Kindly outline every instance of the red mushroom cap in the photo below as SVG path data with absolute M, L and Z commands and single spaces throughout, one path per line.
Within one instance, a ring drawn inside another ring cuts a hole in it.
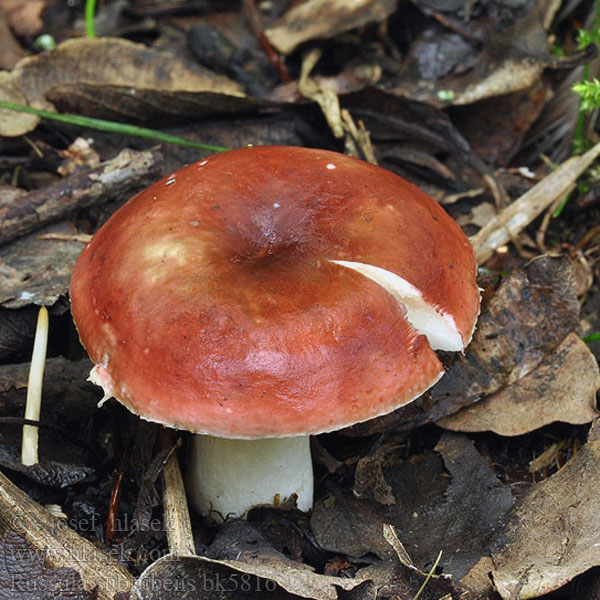
M 434 200 L 395 174 L 361 161 L 328 151 L 288 147 L 255 147 L 222 153 L 183 168 L 135 196 L 109 219 L 87 246 L 76 264 L 70 289 L 74 319 L 82 341 L 94 363 L 91 379 L 143 418 L 200 433 L 233 438 L 277 437 L 330 431 L 385 414 L 413 400 L 439 379 L 444 370 L 427 340 L 408 323 L 406 307 L 378 283 L 343 263 L 371 265 L 399 277 L 457 334 L 461 347 L 470 339 L 479 309 L 479 293 L 475 282 L 476 264 L 471 246 L 459 227 Z

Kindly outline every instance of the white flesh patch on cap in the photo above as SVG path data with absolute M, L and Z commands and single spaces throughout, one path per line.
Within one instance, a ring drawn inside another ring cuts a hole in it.
M 354 270 L 369 278 L 381 286 L 402 304 L 406 307 L 407 313 L 406 318 L 419 333 L 426 336 L 433 350 L 462 351 L 464 347 L 462 338 L 451 315 L 438 312 L 435 307 L 425 302 L 420 291 L 410 283 L 401 277 L 385 269 L 364 263 L 339 260 L 333 260 L 332 262 Z

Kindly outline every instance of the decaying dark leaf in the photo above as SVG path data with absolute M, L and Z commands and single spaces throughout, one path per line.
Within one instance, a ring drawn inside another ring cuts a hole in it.
M 388 558 L 394 554 L 392 549 L 383 536 L 383 524 L 386 520 L 387 512 L 382 506 L 373 501 L 357 499 L 347 495 L 336 495 L 326 497 L 316 503 L 311 516 L 311 526 L 317 543 L 323 548 L 331 552 L 338 552 L 355 558 L 359 558 L 371 554 L 381 559 Z
M 44 563 L 44 552 L 37 551 L 21 536 L 17 532 L 7 531 L 0 539 L 0 600 L 94 600 L 97 596 L 94 590 L 85 590 L 80 575 L 73 569 L 64 567 L 54 568 L 45 568 Z
M 290 559 L 270 545 L 257 528 L 247 521 L 242 519 L 237 519 L 224 523 L 206 552 L 206 557 L 220 560 L 237 560 L 249 563 L 262 564 L 285 565 L 297 569 L 312 571 L 309 566 Z
M 598 416 L 596 408 L 596 392 L 600 387 L 600 373 L 597 361 L 584 342 L 575 334 L 571 332 L 557 348 L 550 352 L 536 368 L 511 384 L 481 401 L 439 421 L 439 426 L 456 431 L 482 431 L 489 430 L 504 436 L 521 435 L 556 421 L 578 424 L 588 423 Z
M 563 586 L 579 574 L 600 564 L 600 514 L 598 510 L 598 490 L 600 486 L 600 442 L 588 441 L 572 459 L 558 472 L 535 487 L 518 506 L 492 557 L 495 565 L 492 575 L 495 586 L 503 599 L 522 598 L 535 598 Z
M 458 579 L 468 572 L 490 546 L 494 532 L 503 522 L 512 504 L 512 496 L 509 490 L 500 483 L 485 460 L 466 437 L 455 434 L 445 434 L 435 448 L 441 455 L 451 478 L 445 478 L 440 458 L 432 452 L 419 460 L 401 463 L 385 469 L 385 476 L 396 499 L 396 505 L 384 507 L 368 500 L 334 496 L 316 504 L 311 521 L 315 537 L 321 546 L 329 550 L 359 558 L 371 553 L 382 559 L 389 559 L 393 552 L 383 534 L 383 523 L 393 524 L 400 540 L 417 567 L 426 571 L 441 550 L 443 551 L 442 566 L 445 573 L 451 574 Z
M 90 366 L 89 361 L 71 362 L 61 358 L 48 359 L 45 373 L 41 422 L 49 426 L 40 429 L 40 463 L 30 467 L 24 467 L 20 462 L 21 428 L 18 423 L 5 423 L 0 426 L 0 465 L 14 471 L 19 471 L 40 484 L 62 488 L 87 479 L 94 473 L 94 468 L 89 465 L 89 434 L 99 395 L 93 385 L 86 381 Z M 0 412 L 2 417 L 22 417 L 24 413 L 29 364 L 0 366 Z
M 83 247 L 82 243 L 68 238 L 78 233 L 72 224 L 62 222 L 42 228 L 37 234 L 31 234 L 4 246 L 0 247 L 0 306 L 8 308 L 18 308 L 32 304 L 51 305 L 67 292 L 73 267 Z M 39 239 L 39 234 L 63 234 L 68 239 Z
M 542 256 L 506 277 L 480 316 L 474 336 L 464 355 L 454 359 L 441 381 L 422 397 L 413 403 L 379 419 L 355 426 L 350 430 L 359 434 L 372 433 L 394 425 L 406 428 L 432 420 L 436 421 L 478 401 L 501 391 L 535 370 L 561 343 L 568 334 L 577 329 L 579 310 L 573 269 L 568 259 L 559 259 Z
M 395 516 L 391 522 L 395 525 L 401 540 L 417 565 L 423 567 L 435 557 L 439 550 L 443 550 L 442 564 L 444 572 L 451 574 L 458 580 L 474 565 L 490 543 L 495 530 L 501 526 L 513 502 L 510 490 L 499 481 L 488 463 L 475 449 L 472 442 L 462 435 L 444 434 L 435 449 L 441 454 L 446 468 L 452 477 L 449 483 L 442 503 L 431 505 L 421 505 L 412 510 L 405 510 L 412 491 L 403 485 L 400 477 L 392 483 L 398 504 L 389 511 Z
M 385 479 L 383 471 L 386 452 L 387 453 L 393 450 L 393 446 L 384 445 L 375 452 L 360 459 L 357 463 L 353 490 L 355 495 L 362 498 L 370 498 L 381 504 L 388 505 L 396 504 L 396 500 L 390 486 Z
M 31 307 L 27 307 L 20 309 L 0 309 L 0 363 L 11 363 L 24 361 L 29 357 L 33 343 L 33 339 L 35 331 L 36 315 L 37 312 Z
M 39 484 L 59 488 L 65 488 L 90 478 L 94 473 L 94 469 L 86 464 L 88 458 L 86 450 L 79 444 L 73 442 L 67 429 L 50 431 L 43 428 L 40 433 L 39 452 L 39 462 L 34 465 L 26 467 L 21 464 L 21 447 L 22 427 L 3 424 L 0 433 L 0 466 L 11 470 L 20 472 Z
M 451 111 L 453 120 L 476 152 L 490 164 L 507 166 L 520 148 L 524 137 L 543 109 L 547 92 L 541 81 L 537 81 L 529 88 L 520 91 L 491 98 L 477 103 L 473 106 L 463 107 L 458 107 Z M 475 120 L 470 118 L 475 109 L 479 117 Z
M 517 6 L 512 6 L 501 13 L 490 5 L 467 20 L 456 15 L 434 13 L 437 23 L 431 23 L 426 30 L 439 31 L 441 22 L 447 35 L 460 34 L 465 41 L 480 48 L 477 57 L 467 53 L 467 60 L 458 61 L 450 73 L 435 72 L 433 78 L 423 73 L 415 78 L 415 69 L 404 68 L 386 78 L 385 89 L 393 93 L 439 105 L 447 104 L 464 105 L 495 96 L 500 96 L 530 87 L 539 79 L 544 67 L 551 59 L 548 49 L 547 36 L 542 26 L 536 2 L 525 2 Z M 427 49 L 429 56 L 435 56 L 438 52 L 443 56 L 441 47 L 446 37 L 438 34 L 432 36 Z M 419 3 L 424 13 L 432 13 L 427 3 Z M 443 96 L 437 95 L 439 90 L 445 91 Z

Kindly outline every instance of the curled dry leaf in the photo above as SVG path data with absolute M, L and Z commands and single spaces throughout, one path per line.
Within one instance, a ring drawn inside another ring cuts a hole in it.
M 557 348 L 548 354 L 536 368 L 505 388 L 481 401 L 437 422 L 441 426 L 449 430 L 472 432 L 489 430 L 503 436 L 512 436 L 524 434 L 556 421 L 578 424 L 588 423 L 598 416 L 595 404 L 596 391 L 600 388 L 600 374 L 597 361 L 584 342 L 575 334 L 571 332 Z
M 492 576 L 496 589 L 503 599 L 519 598 L 524 599 L 535 598 L 562 587 L 576 576 L 600 564 L 600 514 L 598 510 L 598 490 L 600 486 L 600 442 L 590 441 L 558 472 L 535 487 L 523 500 L 517 508 L 503 536 L 506 541 L 492 556 L 495 565 Z
M 234 111 L 248 105 L 239 85 L 226 77 L 195 65 L 189 66 L 181 59 L 171 54 L 121 39 L 113 38 L 82 38 L 63 42 L 52 52 L 25 58 L 18 63 L 10 74 L 4 74 L 0 80 L 0 99 L 27 104 L 34 107 L 54 110 L 47 98 L 71 108 L 76 107 L 98 116 L 119 115 L 143 120 L 162 114 L 188 114 L 192 111 L 199 115 Z M 0 136 L 18 136 L 33 130 L 38 119 L 29 115 L 27 120 L 15 116 L 15 112 L 3 110 L 0 114 Z M 176 101 L 180 93 L 183 99 L 174 107 L 171 103 Z M 187 104 L 188 111 L 181 109 L 180 103 Z M 100 104 L 106 112 L 98 114 Z M 104 98 L 98 106 L 98 94 Z
M 173 600 L 181 598 L 183 591 L 191 592 L 190 597 L 199 597 L 219 600 L 228 591 L 234 594 L 226 598 L 279 598 L 281 593 L 277 586 L 298 597 L 319 600 L 338 600 L 338 589 L 349 591 L 365 582 L 365 578 L 344 578 L 317 574 L 304 568 L 294 568 L 285 563 L 275 561 L 252 564 L 234 560 L 220 560 L 194 556 L 182 556 L 177 559 L 166 563 L 166 569 L 161 569 L 160 577 L 153 578 L 155 563 L 146 570 L 143 585 L 135 585 L 132 596 L 133 600 Z M 193 593 L 203 592 L 200 597 Z
M 544 69 L 544 64 L 536 63 L 529 59 L 514 60 L 509 58 L 492 71 L 482 80 L 471 83 L 458 93 L 453 101 L 454 105 L 467 105 L 488 98 L 500 96 L 528 88 L 536 84 Z
M 283 54 L 289 54 L 302 43 L 315 39 L 329 39 L 339 34 L 372 22 L 378 22 L 385 21 L 395 10 L 397 6 L 397 0 L 361 0 L 350 2 L 346 0 L 307 0 L 290 9 L 284 16 L 277 26 L 265 31 L 266 36 L 276 49 Z

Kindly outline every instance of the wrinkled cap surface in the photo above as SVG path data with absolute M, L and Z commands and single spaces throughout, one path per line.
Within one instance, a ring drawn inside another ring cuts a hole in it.
M 436 348 L 459 350 L 470 340 L 479 308 L 475 258 L 466 236 L 437 203 L 414 186 L 388 171 L 334 152 L 290 147 L 255 147 L 222 153 L 185 167 L 135 196 L 109 219 L 83 251 L 74 270 L 70 292 L 74 319 L 83 343 L 94 363 L 91 380 L 143 418 L 196 432 L 235 438 L 278 437 L 331 431 L 387 413 L 415 399 L 440 378 L 443 368 L 427 339 L 406 318 L 420 323 L 432 314 L 433 331 L 426 333 Z

